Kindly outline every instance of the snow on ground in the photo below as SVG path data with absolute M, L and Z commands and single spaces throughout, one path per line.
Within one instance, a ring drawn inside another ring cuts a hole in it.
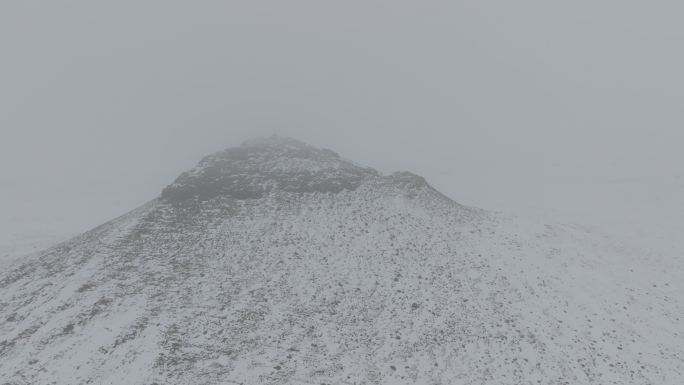
M 17 191 L 16 185 L 12 190 L 7 186 L 0 186 L 0 267 L 12 261 L 43 250 L 74 237 L 128 211 L 146 201 L 122 192 L 108 192 L 104 191 L 86 196 L 72 197 L 61 195 L 54 195 L 47 196 L 30 193 L 21 195 Z M 117 194 L 112 196 L 107 194 Z
M 217 200 L 195 207 L 152 201 L 148 206 L 99 228 L 42 258 L 41 262 L 4 278 L 9 284 L 0 299 L 9 306 L 4 310 L 5 360 L 0 364 L 10 380 L 24 377 L 38 384 L 54 379 L 60 383 L 193 383 L 200 377 L 203 383 L 287 384 L 291 383 L 426 384 L 440 383 L 541 384 L 679 384 L 684 366 L 681 292 L 684 273 L 681 262 L 641 248 L 638 243 L 620 242 L 584 228 L 473 211 L 443 201 L 433 194 L 407 194 L 364 186 L 358 191 L 336 195 L 273 195 L 254 201 Z
M 517 216 L 471 209 L 450 201 L 413 174 L 383 176 L 344 165 L 353 177 L 346 190 L 333 189 L 340 167 L 328 175 L 325 162 L 333 156 L 326 152 L 313 167 L 318 173 L 313 185 L 304 167 L 312 162 L 284 162 L 298 166 L 284 170 L 268 167 L 245 173 L 240 164 L 232 164 L 216 184 L 215 173 L 188 174 L 173 184 L 191 195 L 212 186 L 211 199 L 159 199 L 42 254 L 17 260 L 0 274 L 0 381 L 22 383 L 202 383 L 289 384 L 293 383 L 422 384 L 680 384 L 684 374 L 684 261 L 679 244 L 651 231 L 627 238 L 619 226 L 608 231 L 551 220 L 543 215 Z M 234 198 L 233 171 L 254 187 L 269 186 L 246 199 Z M 227 155 L 252 167 L 254 160 L 243 151 Z M 295 151 L 296 156 L 318 156 L 318 152 Z M 276 188 L 285 180 L 286 191 Z

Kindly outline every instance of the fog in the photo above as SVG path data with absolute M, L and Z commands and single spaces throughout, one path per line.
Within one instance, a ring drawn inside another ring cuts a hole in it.
M 0 231 L 0 254 L 18 243 L 47 244 L 75 235 L 152 199 L 182 171 L 193 166 L 202 156 L 254 137 L 279 133 L 332 149 L 347 158 L 385 171 L 408 170 L 425 176 L 435 187 L 459 202 L 489 209 L 541 215 L 656 237 L 671 237 L 684 227 L 684 152 L 684 74 L 682 3 L 673 1 L 420 1 L 115 1 L 20 1 L 0 3 Z

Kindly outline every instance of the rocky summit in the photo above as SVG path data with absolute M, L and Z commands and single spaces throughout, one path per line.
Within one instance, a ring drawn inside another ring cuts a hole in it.
M 194 197 L 204 201 L 219 196 L 226 196 L 238 199 L 258 199 L 273 191 L 308 193 L 338 193 L 344 190 L 356 190 L 363 182 L 380 176 L 375 170 L 358 166 L 341 158 L 332 151 L 313 147 L 292 139 L 274 137 L 245 142 L 242 146 L 225 150 L 207 157 L 195 168 L 182 174 L 174 183 L 163 190 L 162 198 L 172 201 L 180 201 Z
M 335 153 L 286 138 L 272 137 L 248 142 L 203 158 L 197 167 L 182 174 L 149 203 L 69 241 L 35 255 L 19 259 L 0 273 L 0 384 L 614 384 L 681 384 L 684 377 L 684 270 L 683 261 L 581 228 L 497 214 L 457 204 L 430 186 L 422 177 L 406 172 L 386 175 L 343 159 Z

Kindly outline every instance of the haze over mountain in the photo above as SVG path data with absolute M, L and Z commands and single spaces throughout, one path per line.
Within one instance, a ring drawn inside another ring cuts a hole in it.
M 206 157 L 194 168 L 184 173 L 147 204 L 71 240 L 33 256 L 16 261 L 0 273 L 0 383 L 21 384 L 475 384 L 680 384 L 684 376 L 684 271 L 682 261 L 575 227 L 526 220 L 459 205 L 430 186 L 423 177 L 404 172 L 385 175 L 341 158 L 338 154 L 287 138 L 269 136 Z

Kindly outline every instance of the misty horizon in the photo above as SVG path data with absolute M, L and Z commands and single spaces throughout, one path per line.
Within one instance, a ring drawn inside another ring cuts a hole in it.
M 147 201 L 180 172 L 193 166 L 201 157 L 251 138 L 278 133 L 337 151 L 348 158 L 386 172 L 408 170 L 424 176 L 457 202 L 495 210 L 563 214 L 573 221 L 611 225 L 648 221 L 639 231 L 661 231 L 684 216 L 684 176 L 681 171 L 684 116 L 681 112 L 684 54 L 675 48 L 684 36 L 677 3 L 621 2 L 552 4 L 534 1 L 482 4 L 427 2 L 317 3 L 299 0 L 286 6 L 268 3 L 197 4 L 189 8 L 181 2 L 164 2 L 162 8 L 125 1 L 101 6 L 78 1 L 69 7 L 54 3 L 4 3 L 0 15 L 0 43 L 3 48 L 0 129 L 0 192 L 2 217 L 21 221 L 54 222 L 61 218 L 65 226 L 51 225 L 45 231 L 62 231 L 61 237 L 73 235 Z
M 498 380 L 585 383 L 615 382 L 679 384 L 682 370 L 680 293 L 684 269 L 684 72 L 684 3 L 656 0 L 470 2 L 386 0 L 358 1 L 101 2 L 9 1 L 0 3 L 0 381 L 74 382 L 181 381 L 181 377 L 212 372 L 212 380 L 283 383 L 316 379 L 328 383 L 437 383 L 461 378 Z M 191 353 L 172 358 L 183 340 L 201 330 L 197 361 L 183 362 Z M 290 337 L 287 360 L 264 353 L 282 336 Z M 236 331 L 221 323 L 197 326 L 198 314 L 248 327 Z M 137 324 L 117 324 L 134 313 Z M 394 362 L 399 351 L 414 362 Z M 338 343 L 325 348 L 325 333 Z M 459 370 L 455 356 L 471 364 Z M 80 348 L 96 361 L 83 361 Z

